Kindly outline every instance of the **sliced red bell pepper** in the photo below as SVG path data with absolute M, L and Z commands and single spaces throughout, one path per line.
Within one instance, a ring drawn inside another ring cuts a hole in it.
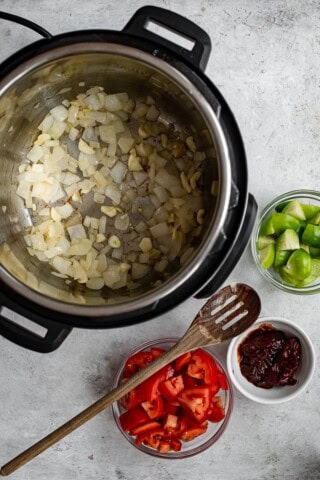
M 174 430 L 170 429 L 165 430 L 165 433 L 164 438 L 167 439 L 180 439 L 182 433 L 186 431 L 188 423 L 189 420 L 184 416 L 180 417 L 178 417 L 177 425 L 175 429 Z
M 213 396 L 217 394 L 220 389 L 220 384 L 216 383 L 217 384 L 213 384 L 209 386 L 208 386 L 210 390 L 210 391 Z
M 164 354 L 165 352 L 165 350 L 157 347 L 152 347 L 151 350 L 151 352 L 154 358 L 155 359 Z
M 181 435 L 181 439 L 185 441 L 190 441 L 197 437 L 197 436 L 201 435 L 207 430 L 207 426 L 203 426 L 200 425 L 196 426 L 192 426 L 188 427 L 186 431 Z
M 142 369 L 144 368 L 154 360 L 154 355 L 150 352 L 137 352 L 137 353 L 131 356 L 126 362 L 125 366 L 125 370 L 132 373 L 136 373 L 137 371 Z
M 173 376 L 174 372 L 173 368 L 169 365 L 160 370 L 138 386 L 137 389 L 137 393 L 141 401 L 151 401 L 157 397 L 159 393 L 159 385 L 166 380 L 172 376 Z
M 184 385 L 182 375 L 177 375 L 179 376 L 172 377 L 159 385 L 159 390 L 167 400 L 171 400 L 175 399 L 178 394 L 184 389 Z
M 121 406 L 127 410 L 129 410 L 135 407 L 140 404 L 140 400 L 137 394 L 137 390 L 135 387 L 134 389 L 130 391 L 130 392 L 120 399 L 120 402 Z
M 176 415 L 168 414 L 165 420 L 164 427 L 165 432 L 167 433 L 176 431 L 178 428 L 178 418 Z
M 149 417 L 143 408 L 142 408 L 140 404 L 139 406 L 133 408 L 123 413 L 119 418 L 122 429 L 126 431 L 129 431 L 138 426 L 149 421 Z
M 221 399 L 218 397 L 214 397 L 212 400 L 208 410 L 207 419 L 211 422 L 216 423 L 221 421 L 225 416 L 225 414 Z
M 220 386 L 222 390 L 228 390 L 228 385 L 226 377 L 223 373 L 218 373 L 218 381 Z
M 166 453 L 170 451 L 171 443 L 168 441 L 160 441 L 160 442 L 157 448 L 159 452 L 164 453 Z
M 209 407 L 211 402 L 212 396 L 209 387 L 196 387 L 192 389 L 185 389 L 178 395 L 177 399 L 181 405 L 188 415 L 192 418 L 198 423 L 202 423 L 206 418 Z
M 172 438 L 170 441 L 170 445 L 172 450 L 176 451 L 180 451 L 182 447 L 181 441 L 177 439 Z
M 164 403 L 164 411 L 169 414 L 176 415 L 181 408 L 180 403 L 174 400 L 165 400 Z
M 184 387 L 187 389 L 194 388 L 200 386 L 200 381 L 199 381 L 192 377 L 187 374 L 183 374 L 182 377 L 183 377 Z
M 148 432 L 157 430 L 162 427 L 161 426 L 160 422 L 152 421 L 150 421 L 148 422 L 136 427 L 129 431 L 130 435 L 136 436 L 137 435 L 142 435 L 148 433 Z
M 157 395 L 152 401 L 146 401 L 141 403 L 141 405 L 148 415 L 150 419 L 155 419 L 160 417 L 164 412 L 164 403 L 162 398 L 161 395 Z
M 190 376 L 199 380 L 202 380 L 205 385 L 211 385 L 217 383 L 217 368 L 216 364 L 210 354 L 200 348 L 192 353 L 192 357 L 189 364 L 187 368 L 187 372 Z
M 141 445 L 142 443 L 153 448 L 157 448 L 164 435 L 164 431 L 161 427 L 157 429 L 153 430 L 141 435 L 137 436 L 135 442 L 137 445 Z
M 191 352 L 187 352 L 179 357 L 175 360 L 175 370 L 179 372 L 180 372 L 182 368 L 188 364 L 191 358 Z

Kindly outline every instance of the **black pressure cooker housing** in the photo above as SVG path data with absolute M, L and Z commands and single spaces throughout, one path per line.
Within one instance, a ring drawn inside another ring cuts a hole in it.
M 189 297 L 204 298 L 208 297 L 220 287 L 229 275 L 239 260 L 248 242 L 256 216 L 257 206 L 253 196 L 247 192 L 248 177 L 245 150 L 237 124 L 231 111 L 222 95 L 204 73 L 211 49 L 210 38 L 201 28 L 183 17 L 167 10 L 155 7 L 143 7 L 137 11 L 121 32 L 108 30 L 84 30 L 53 36 L 41 27 L 29 21 L 0 11 L 0 18 L 10 20 L 25 25 L 46 37 L 28 46 L 14 54 L 0 65 L 0 80 L 23 62 L 31 59 L 35 55 L 57 47 L 84 42 L 115 43 L 136 48 L 160 58 L 169 63 L 184 74 L 198 89 L 210 104 L 217 115 L 227 143 L 230 157 L 232 181 L 232 189 L 226 222 L 212 251 L 203 261 L 196 273 L 173 293 L 155 302 L 145 310 L 137 312 L 128 311 L 126 315 L 102 317 L 78 316 L 68 315 L 48 309 L 14 292 L 4 283 L 0 283 L 0 307 L 5 307 L 31 320 L 47 329 L 46 337 L 41 337 L 0 314 L 0 334 L 19 345 L 40 352 L 50 352 L 58 347 L 74 327 L 91 328 L 107 328 L 124 326 L 145 321 L 164 313 Z M 194 48 L 189 51 L 151 32 L 145 28 L 148 21 L 159 24 L 195 42 Z

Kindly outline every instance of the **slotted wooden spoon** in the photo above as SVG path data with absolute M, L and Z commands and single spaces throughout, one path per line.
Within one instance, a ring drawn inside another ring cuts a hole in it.
M 230 339 L 240 334 L 253 324 L 259 315 L 261 307 L 259 296 L 252 288 L 244 284 L 233 284 L 222 289 L 210 298 L 194 319 L 191 325 L 179 342 L 159 358 L 124 382 L 83 411 L 23 452 L 9 462 L 1 468 L 0 475 L 5 476 L 9 475 L 95 416 L 113 403 L 119 400 L 149 377 L 184 353 L 198 348 L 220 343 Z

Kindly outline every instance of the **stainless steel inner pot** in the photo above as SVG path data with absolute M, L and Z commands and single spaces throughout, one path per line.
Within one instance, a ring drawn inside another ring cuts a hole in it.
M 23 63 L 0 82 L 0 208 L 0 226 L 0 279 L 18 293 L 45 307 L 68 314 L 97 316 L 118 314 L 140 309 L 173 292 L 195 273 L 207 255 L 212 249 L 225 221 L 229 203 L 231 184 L 230 159 L 226 142 L 215 112 L 202 94 L 187 77 L 168 63 L 138 49 L 117 44 L 92 42 L 74 44 L 52 49 Z M 191 127 L 197 132 L 199 145 L 208 155 L 205 163 L 204 188 L 207 213 L 203 234 L 192 258 L 182 267 L 175 265 L 170 278 L 160 286 L 151 290 L 147 287 L 134 296 L 129 296 L 127 292 L 115 292 L 105 289 L 98 291 L 89 290 L 82 286 L 67 286 L 63 280 L 51 275 L 49 266 L 28 254 L 23 238 L 24 228 L 33 222 L 29 211 L 25 209 L 22 200 L 16 195 L 18 166 L 30 147 L 37 131 L 37 127 L 47 112 L 66 98 L 71 99 L 94 84 L 104 86 L 107 93 L 127 92 L 136 99 L 150 95 L 155 98 L 163 120 L 172 122 L 180 129 L 189 131 Z M 219 180 L 219 193 L 215 202 L 210 193 L 212 180 Z M 66 87 L 72 87 L 67 93 L 59 94 L 60 90 Z M 79 86 L 79 82 L 85 82 L 85 88 Z

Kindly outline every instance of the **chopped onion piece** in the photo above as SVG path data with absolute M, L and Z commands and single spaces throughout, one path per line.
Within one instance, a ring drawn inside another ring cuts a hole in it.
M 147 253 L 152 250 L 153 247 L 151 239 L 148 237 L 144 237 L 139 244 L 140 249 L 145 253 Z
M 55 209 L 62 219 L 66 219 L 70 217 L 74 210 L 72 206 L 68 203 L 67 203 L 62 206 L 59 206 L 55 207 Z
M 63 122 L 56 120 L 54 120 L 54 121 L 48 132 L 55 140 L 59 139 L 63 134 L 65 130 L 66 126 L 67 125 Z
M 116 136 L 115 129 L 113 125 L 109 125 L 107 126 L 99 126 L 99 134 L 102 141 L 106 143 L 116 144 Z
M 104 273 L 103 276 L 105 284 L 107 287 L 112 288 L 121 279 L 120 270 L 120 266 L 116 265 L 110 265 Z
M 169 228 L 167 224 L 168 223 L 163 222 L 154 226 L 149 229 L 152 235 L 156 238 L 158 238 L 164 236 L 169 235 Z
M 51 111 L 50 109 L 50 113 L 54 118 L 54 119 L 60 122 L 63 122 L 68 116 L 68 110 L 62 105 L 61 105 L 54 107 Z
M 31 161 L 35 163 L 39 161 L 42 157 L 44 152 L 42 147 L 38 145 L 34 145 L 31 149 L 27 155 L 27 158 Z
M 44 119 L 40 125 L 39 125 L 38 129 L 42 131 L 44 133 L 48 132 L 48 130 L 52 127 L 54 120 L 54 119 L 51 114 L 48 114 Z
M 94 290 L 101 290 L 103 287 L 105 283 L 103 278 L 90 278 L 86 283 L 87 288 Z
M 107 96 L 105 100 L 105 107 L 108 111 L 113 112 L 117 111 L 122 109 L 122 104 L 119 98 L 119 95 L 115 94 L 111 94 L 113 95 L 107 95 Z
M 128 229 L 130 222 L 128 214 L 124 214 L 122 215 L 118 215 L 116 216 L 114 225 L 117 230 L 124 231 Z
M 122 152 L 122 153 L 127 154 L 130 150 L 134 144 L 134 139 L 131 137 L 120 137 L 118 141 L 118 144 Z
M 94 202 L 99 204 L 103 204 L 105 200 L 105 195 L 98 193 L 94 193 L 94 197 L 93 198 Z
M 63 258 L 64 257 L 59 256 L 55 256 L 52 260 L 52 265 L 56 270 L 62 274 L 67 275 L 72 263 L 71 261 Z
M 128 160 L 128 169 L 131 171 L 135 171 L 135 172 L 143 170 L 143 169 L 140 162 L 140 158 L 135 155 L 136 154 L 131 153 Z
M 72 256 L 73 255 L 79 256 L 84 255 L 86 255 L 90 250 L 92 246 L 92 242 L 90 240 L 86 238 L 82 238 L 76 243 L 72 244 L 70 248 L 69 247 L 68 255 Z
M 148 110 L 146 114 L 146 119 L 152 121 L 156 121 L 158 118 L 160 114 L 160 111 L 152 104 Z
M 94 149 L 89 146 L 85 141 L 80 138 L 78 145 L 79 151 L 88 155 L 93 155 L 95 153 Z
M 132 269 L 131 273 L 132 277 L 133 280 L 140 279 L 146 276 L 150 271 L 150 266 L 143 264 L 137 263 L 133 263 L 132 265 Z
M 105 195 L 113 201 L 116 205 L 120 204 L 121 200 L 121 193 L 119 189 L 114 185 L 108 185 L 105 190 Z
M 146 172 L 140 171 L 134 171 L 133 174 L 134 179 L 137 186 L 139 186 L 143 184 L 148 178 L 148 174 Z
M 76 225 L 75 225 L 67 227 L 67 230 L 69 234 L 71 241 L 77 240 L 86 239 L 87 237 L 85 230 L 82 224 L 78 224 Z

